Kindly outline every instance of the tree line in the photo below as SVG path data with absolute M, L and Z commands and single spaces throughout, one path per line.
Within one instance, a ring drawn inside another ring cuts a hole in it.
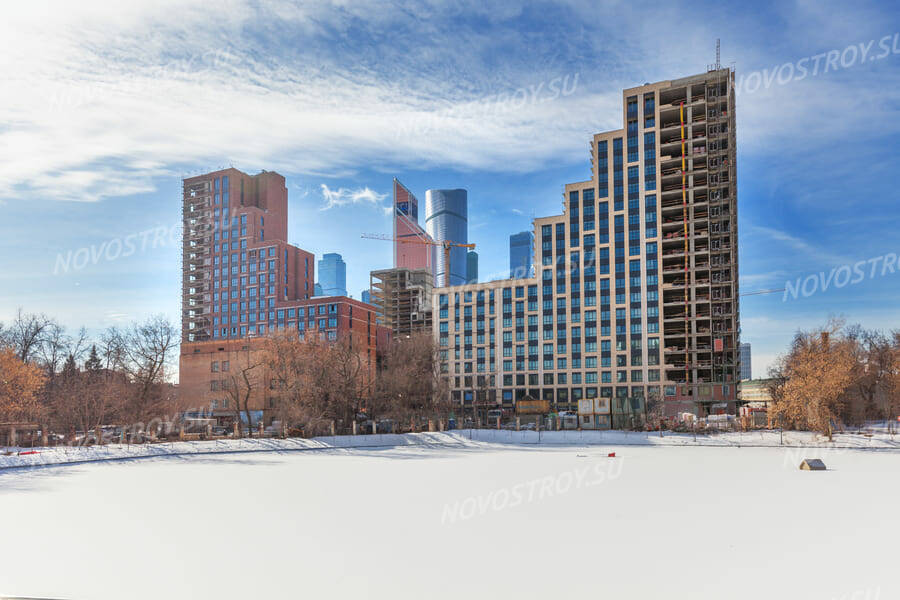
M 124 326 L 112 326 L 91 340 L 83 328 L 73 334 L 52 317 L 19 311 L 11 322 L 0 324 L 0 423 L 31 423 L 74 440 L 76 435 L 98 430 L 102 426 L 121 426 L 137 432 L 153 421 L 176 421 L 182 411 L 206 411 L 210 406 L 189 406 L 191 398 L 178 398 L 178 389 L 172 382 L 180 338 L 179 331 L 161 315 Z M 384 420 L 392 420 L 391 430 L 419 430 L 450 412 L 446 379 L 441 378 L 439 352 L 432 337 L 426 332 L 394 339 L 375 356 L 348 335 L 332 340 L 283 332 L 255 341 L 253 352 L 237 353 L 242 359 L 232 362 L 216 394 L 221 404 L 238 413 L 237 435 L 253 434 L 251 412 L 265 408 L 270 416 L 289 429 L 307 436 L 351 431 L 354 422 L 361 425 Z
M 439 352 L 431 335 L 424 332 L 395 338 L 375 356 L 370 356 L 366 347 L 354 343 L 354 338 L 346 334 L 331 342 L 313 334 L 301 337 L 294 333 L 278 333 L 263 340 L 261 349 L 231 369 L 225 395 L 244 416 L 245 422 L 250 422 L 249 405 L 255 389 L 266 384 L 270 414 L 286 428 L 307 436 L 328 434 L 333 430 L 342 433 L 352 432 L 353 423 L 369 426 L 374 422 L 391 421 L 390 429 L 416 431 L 428 426 L 428 421 L 445 417 L 450 409 L 446 380 L 440 374 Z
M 41 429 L 73 436 L 77 432 L 87 432 L 112 423 L 148 423 L 180 408 L 175 388 L 169 380 L 173 372 L 172 361 L 179 343 L 179 331 L 161 315 L 125 326 L 111 326 L 94 340 L 90 340 L 84 328 L 71 335 L 57 320 L 42 314 L 27 313 L 20 309 L 10 323 L 0 323 L 0 422 L 24 422 L 40 424 Z
M 773 401 L 770 411 L 772 421 L 787 428 L 822 432 L 830 437 L 836 429 L 861 426 L 868 421 L 886 421 L 893 432 L 895 418 L 900 412 L 900 330 L 889 333 L 865 329 L 858 325 L 848 326 L 840 319 L 832 319 L 823 326 L 807 331 L 797 331 L 785 355 L 779 357 L 769 371 L 768 388 Z
M 161 315 L 125 326 L 111 326 L 92 341 L 83 329 L 71 334 L 53 318 L 19 310 L 12 322 L 0 323 L 0 422 L 34 422 L 44 429 L 71 436 L 107 425 L 149 423 L 193 407 L 186 407 L 171 382 L 180 335 L 177 329 Z M 396 338 L 374 358 L 348 335 L 330 342 L 312 334 L 302 338 L 293 333 L 279 333 L 261 340 L 257 350 L 230 370 L 221 396 L 250 423 L 250 411 L 261 407 L 253 403 L 263 389 L 269 414 L 287 428 L 311 435 L 350 431 L 353 423 L 392 420 L 391 430 L 419 430 L 452 411 L 446 380 L 440 372 L 439 351 L 431 335 L 427 332 Z M 893 428 L 900 409 L 900 330 L 886 333 L 833 319 L 821 327 L 796 333 L 786 353 L 769 369 L 770 422 L 791 429 L 818 431 L 830 436 L 837 429 L 859 426 L 871 421 L 886 421 Z

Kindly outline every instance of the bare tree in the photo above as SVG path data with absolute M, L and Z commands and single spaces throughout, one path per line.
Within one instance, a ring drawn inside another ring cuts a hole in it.
M 79 430 L 86 433 L 92 430 L 97 431 L 101 425 L 112 422 L 118 414 L 127 383 L 123 374 L 108 371 L 101 368 L 99 360 L 88 360 L 83 370 L 78 368 L 74 355 L 70 354 L 55 381 L 55 393 L 53 394 L 52 415 L 54 425 L 63 431 Z
M 267 337 L 262 350 L 262 359 L 274 383 L 272 400 L 274 417 L 288 427 L 295 426 L 306 428 L 315 423 L 314 427 L 324 422 L 325 416 L 324 412 L 314 412 L 310 399 L 313 394 L 311 373 L 315 370 L 311 362 L 315 357 L 315 353 L 308 351 L 308 343 L 301 341 L 294 335 L 282 333 Z
M 325 433 L 333 420 L 347 430 L 361 413 L 374 416 L 373 394 L 375 373 L 365 350 L 357 346 L 349 335 L 335 340 L 327 340 L 315 335 L 308 335 L 302 339 L 295 334 L 283 334 L 267 338 L 262 355 L 266 371 L 272 382 L 272 403 L 276 415 L 284 424 L 301 427 L 307 434 Z
M 377 382 L 378 411 L 403 422 L 409 420 L 416 426 L 426 419 L 442 416 L 448 411 L 450 406 L 447 382 L 440 371 L 440 354 L 432 336 L 425 332 L 407 337 L 395 338 L 385 354 Z
M 253 423 L 250 403 L 255 391 L 260 396 L 264 384 L 262 372 L 264 368 L 261 360 L 256 354 L 251 352 L 248 344 L 244 360 L 239 360 L 237 365 L 229 365 L 229 375 L 223 380 L 225 397 L 233 403 L 237 414 L 238 436 L 242 437 L 244 429 L 240 418 L 242 414 L 246 420 L 250 437 L 253 436 Z
M 35 353 L 36 357 L 44 367 L 50 377 L 59 372 L 63 363 L 67 358 L 71 357 L 77 362 L 82 360 L 84 353 L 88 350 L 86 329 L 82 327 L 75 336 L 67 335 L 65 327 L 54 321 L 50 321 L 44 330 L 40 346 Z
M 124 415 L 132 421 L 147 421 L 174 408 L 174 397 L 165 389 L 171 360 L 178 343 L 178 330 L 160 314 L 140 323 L 134 323 L 126 328 L 110 327 L 102 337 L 101 344 L 108 368 L 122 372 L 127 376 L 131 389 L 123 407 Z
M 46 338 L 48 329 L 54 326 L 58 326 L 55 321 L 43 314 L 25 313 L 22 308 L 18 308 L 16 316 L 10 324 L 2 329 L 4 345 L 12 348 L 22 362 L 29 362 L 35 358 Z
M 368 400 L 374 387 L 374 375 L 369 367 L 368 360 L 363 350 L 354 346 L 352 337 L 347 335 L 328 345 L 328 364 L 333 394 L 331 400 L 335 413 L 345 425 L 354 422 L 360 414 L 367 412 L 368 406 Z
M 895 417 L 900 416 L 900 330 L 896 330 L 892 332 L 891 345 L 891 367 L 885 378 L 884 393 L 881 403 L 881 409 L 883 417 L 887 420 L 890 433 L 893 433 L 895 426 Z

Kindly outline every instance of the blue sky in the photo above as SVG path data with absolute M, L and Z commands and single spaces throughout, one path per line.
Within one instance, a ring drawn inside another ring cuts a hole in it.
M 742 86 L 737 100 L 740 266 L 743 291 L 784 287 L 786 281 L 821 274 L 829 289 L 785 301 L 780 293 L 742 299 L 742 338 L 754 345 L 754 375 L 761 376 L 798 327 L 811 327 L 834 315 L 882 329 L 900 327 L 900 269 L 869 263 L 863 280 L 837 288 L 831 270 L 900 251 L 898 189 L 900 110 L 900 9 L 890 2 L 666 3 L 659 7 L 639 2 L 486 3 L 482 2 L 322 2 L 307 4 L 269 0 L 82 2 L 76 4 L 36 0 L 7 7 L 0 29 L 0 211 L 0 322 L 20 307 L 57 316 L 69 326 L 97 329 L 160 312 L 179 319 L 180 247 L 166 232 L 180 222 L 180 178 L 230 165 L 251 173 L 270 168 L 287 176 L 291 216 L 289 241 L 315 253 L 340 252 L 347 263 L 349 293 L 358 298 L 372 269 L 390 266 L 390 243 L 359 239 L 362 232 L 388 233 L 391 177 L 399 177 L 423 202 L 426 188 L 461 187 L 469 189 L 469 238 L 478 245 L 481 275 L 501 276 L 508 268 L 508 234 L 530 228 L 531 217 L 559 213 L 563 184 L 588 178 L 591 134 L 620 126 L 622 88 L 702 72 L 714 59 L 715 39 L 722 38 L 722 64 L 734 66 Z M 65 258 L 83 248 L 84 265 Z M 134 252 L 115 251 L 128 238 Z

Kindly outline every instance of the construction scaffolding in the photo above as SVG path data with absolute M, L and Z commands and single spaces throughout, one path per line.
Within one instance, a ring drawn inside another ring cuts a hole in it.
M 663 320 L 665 380 L 678 384 L 675 396 L 678 401 L 695 405 L 700 414 L 707 414 L 716 406 L 734 402 L 739 364 L 738 286 L 734 109 L 734 75 L 732 70 L 715 66 L 707 74 L 671 82 L 671 87 L 660 91 L 660 145 Z
M 379 323 L 391 329 L 394 337 L 423 331 L 432 332 L 432 309 L 431 307 L 434 275 L 426 269 L 392 268 L 370 272 L 370 300 L 379 310 Z
M 183 325 L 182 340 L 189 342 L 209 340 L 211 335 L 211 323 L 209 318 L 211 269 L 211 247 L 213 234 L 212 211 L 212 179 L 193 178 L 183 180 L 183 252 L 182 321 Z

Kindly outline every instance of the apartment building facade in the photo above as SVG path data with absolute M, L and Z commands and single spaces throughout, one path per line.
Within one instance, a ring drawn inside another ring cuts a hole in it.
M 387 341 L 387 331 L 376 324 L 375 306 L 342 296 L 314 297 L 315 255 L 287 243 L 288 204 L 284 176 L 266 171 L 252 176 L 232 168 L 185 179 L 183 183 L 183 213 L 184 231 L 183 254 L 182 338 L 180 357 L 179 394 L 198 410 L 208 408 L 224 413 L 235 411 L 228 405 L 227 374 L 234 365 L 253 360 L 267 335 L 285 331 L 295 332 L 300 340 L 311 333 L 331 342 L 346 336 L 365 358 L 372 378 L 375 374 L 378 345 Z M 269 391 L 260 374 L 261 379 L 251 398 L 254 411 L 265 412 Z
M 188 342 L 247 337 L 248 333 L 264 334 L 273 322 L 276 305 L 308 298 L 313 294 L 314 255 L 287 243 L 287 193 L 284 177 L 274 172 L 262 172 L 253 176 L 232 168 L 186 179 L 183 183 L 183 254 L 182 339 Z
M 611 398 L 611 417 L 605 424 L 619 427 L 626 419 L 646 412 L 648 403 L 672 416 L 684 411 L 700 414 L 733 410 L 739 373 L 739 347 L 734 72 L 721 68 L 700 75 L 623 90 L 623 128 L 592 136 L 592 179 L 565 185 L 563 213 L 534 220 L 534 277 L 436 289 L 433 298 L 433 331 L 441 350 L 442 368 L 449 380 L 452 397 L 463 406 L 494 405 L 510 410 L 525 397 L 548 399 L 556 409 L 574 411 L 580 398 Z
M 183 343 L 181 348 L 179 393 L 190 401 L 191 407 L 196 410 L 209 410 L 214 417 L 225 418 L 235 414 L 234 398 L 231 388 L 244 385 L 242 371 L 251 365 L 258 365 L 248 372 L 251 386 L 248 403 L 255 419 L 270 422 L 271 418 L 267 413 L 272 407 L 276 386 L 272 385 L 261 357 L 266 336 L 253 335 L 242 338 Z M 350 339 L 364 356 L 368 368 L 366 376 L 374 381 L 379 349 L 384 348 L 390 339 L 390 331 L 377 325 L 373 306 L 345 297 L 320 297 L 288 304 L 276 310 L 276 319 L 269 332 L 296 332 L 301 341 L 310 335 L 317 335 L 327 340 L 334 341 L 340 338 Z

